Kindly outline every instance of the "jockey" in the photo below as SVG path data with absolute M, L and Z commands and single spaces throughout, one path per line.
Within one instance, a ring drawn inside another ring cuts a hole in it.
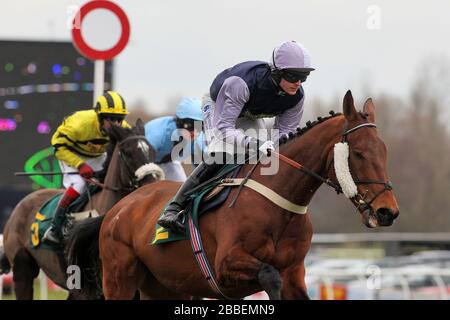
M 200 183 L 212 177 L 223 165 L 223 156 L 234 153 L 236 146 L 246 150 L 255 149 L 267 155 L 269 151 L 274 149 L 274 142 L 280 137 L 296 130 L 303 114 L 304 92 L 302 85 L 313 70 L 307 50 L 300 44 L 294 41 L 289 41 L 283 43 L 274 49 L 271 56 L 270 63 L 259 61 L 249 61 L 241 63 L 223 71 L 214 79 L 209 92 L 203 97 L 202 106 L 205 132 L 208 143 L 208 153 L 215 158 L 213 163 L 201 162 L 181 187 L 157 223 L 175 232 L 183 232 L 184 228 L 182 221 L 187 200 L 185 193 Z M 275 117 L 274 129 L 277 133 L 271 140 L 263 141 L 249 135 L 245 135 L 241 129 L 266 129 L 262 117 Z M 216 154 L 221 156 L 216 158 Z
M 157 118 L 150 121 L 145 125 L 145 134 L 148 141 L 156 152 L 156 162 L 165 173 L 165 179 L 170 180 L 184 182 L 186 179 L 186 174 L 179 160 L 182 160 L 190 155 L 194 158 L 194 153 L 200 152 L 204 149 L 202 127 L 201 122 L 203 119 L 201 108 L 201 101 L 197 98 L 191 98 L 185 97 L 179 103 L 176 109 L 175 117 L 171 116 L 166 116 Z M 187 140 L 190 144 L 187 146 L 189 150 L 181 155 L 177 154 L 172 154 L 175 146 Z M 195 126 L 196 121 L 198 125 Z
M 103 169 L 103 165 L 106 158 L 106 149 L 109 142 L 109 138 L 103 129 L 113 124 L 128 128 L 129 126 L 124 119 L 128 112 L 123 98 L 116 92 L 109 91 L 98 98 L 94 109 L 79 111 L 65 118 L 52 137 L 51 142 L 55 150 L 55 157 L 59 160 L 59 164 L 62 172 L 78 172 L 78 174 L 63 174 L 63 184 L 66 190 L 60 200 L 50 227 L 44 235 L 43 240 L 58 243 L 62 237 L 61 230 L 65 212 L 69 205 L 78 198 L 81 193 L 86 190 L 86 184 L 85 180 L 93 177 L 95 171 L 99 171 Z

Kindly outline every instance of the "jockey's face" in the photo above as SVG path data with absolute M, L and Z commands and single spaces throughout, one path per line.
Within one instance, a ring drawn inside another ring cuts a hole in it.
M 195 128 L 194 130 L 190 132 L 191 138 L 191 140 L 195 140 L 196 139 L 198 135 L 198 132 Z
M 177 125 L 180 129 L 184 129 L 182 135 L 184 139 L 186 139 L 191 140 L 191 141 L 196 139 L 199 133 L 198 129 L 202 130 L 201 126 L 202 122 L 193 120 L 194 119 L 188 119 L 181 122 L 179 119 Z
M 191 140 L 191 141 L 196 139 L 198 135 L 198 131 L 195 129 L 191 130 L 182 130 L 182 135 L 184 139 Z
M 111 117 L 102 117 L 98 120 L 100 120 L 100 129 L 103 134 L 105 134 L 104 128 L 109 129 L 111 125 L 116 125 L 120 126 L 122 123 L 123 119 Z
M 110 124 L 120 125 L 121 125 L 121 124 L 123 120 L 122 118 L 118 117 L 102 117 L 104 123 L 106 121 L 112 123 Z
M 300 80 L 292 83 L 287 81 L 283 78 L 281 78 L 279 85 L 282 89 L 285 92 L 289 95 L 295 95 L 300 87 L 302 83 Z

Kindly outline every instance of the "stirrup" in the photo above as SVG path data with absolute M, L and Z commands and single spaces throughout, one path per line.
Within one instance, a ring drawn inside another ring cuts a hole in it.
M 172 222 L 172 229 L 176 229 L 171 231 L 173 231 L 182 235 L 185 235 L 186 232 L 184 224 L 186 220 L 186 211 L 185 209 L 181 209 L 176 215 L 176 220 Z
M 163 227 L 175 233 L 184 234 L 185 234 L 185 229 L 184 224 L 186 220 L 185 208 L 176 213 L 173 214 L 174 218 L 175 219 L 168 220 L 164 220 L 164 216 L 160 219 L 159 219 L 157 223 Z
M 187 210 L 183 209 L 177 214 L 177 218 L 179 218 L 179 216 L 182 216 L 182 218 L 180 222 L 184 225 L 184 224 L 186 220 L 186 211 Z M 178 219 L 177 220 L 178 222 Z
M 60 243 L 60 241 L 56 234 L 54 233 L 57 231 L 55 231 L 53 226 L 49 226 L 51 227 L 47 229 L 43 236 L 42 240 L 43 242 L 47 242 Z

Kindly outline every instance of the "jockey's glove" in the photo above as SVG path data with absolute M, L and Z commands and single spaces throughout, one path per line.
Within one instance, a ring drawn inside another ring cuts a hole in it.
M 88 164 L 84 163 L 78 168 L 79 173 L 83 178 L 88 179 L 93 177 L 94 176 L 94 172 L 93 170 Z
M 275 146 L 273 141 L 269 140 L 267 141 L 266 141 L 259 146 L 259 151 L 266 155 L 266 156 L 270 156 L 271 152 L 271 151 L 275 150 Z

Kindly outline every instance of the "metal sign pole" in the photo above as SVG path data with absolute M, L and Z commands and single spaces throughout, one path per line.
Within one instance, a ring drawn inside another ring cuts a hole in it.
M 94 85 L 93 102 L 93 106 L 95 106 L 95 104 L 98 98 L 99 97 L 103 94 L 104 88 L 104 81 L 105 61 L 103 60 L 95 60 L 94 65 Z

